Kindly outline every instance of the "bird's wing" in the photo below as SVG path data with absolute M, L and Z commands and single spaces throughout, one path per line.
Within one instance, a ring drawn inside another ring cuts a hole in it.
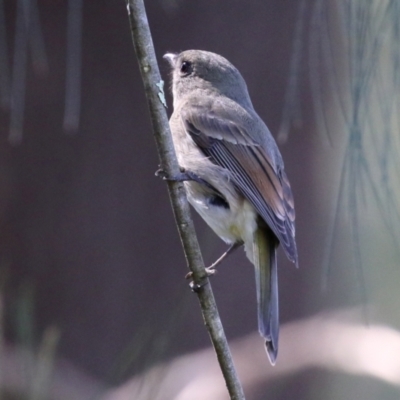
M 239 109 L 230 110 L 230 107 L 220 107 L 219 112 L 211 111 L 198 106 L 181 108 L 181 118 L 186 131 L 201 149 L 214 163 L 227 169 L 231 172 L 238 190 L 249 200 L 276 236 L 283 247 L 288 258 L 297 265 L 297 250 L 294 237 L 295 233 L 294 222 L 295 218 L 293 197 L 290 185 L 282 166 L 276 166 L 265 146 L 253 139 L 255 137 L 260 137 L 260 133 L 253 134 L 250 130 L 253 126 L 248 115 L 238 119 Z M 259 125 L 261 129 L 268 129 L 263 125 Z

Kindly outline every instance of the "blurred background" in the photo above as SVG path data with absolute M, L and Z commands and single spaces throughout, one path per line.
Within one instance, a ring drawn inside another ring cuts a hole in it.
M 125 2 L 70 0 L 0 0 L 0 399 L 225 399 L 226 395 L 195 296 L 184 279 L 187 270 L 164 182 L 153 176 L 159 163 L 131 38 Z M 212 283 L 220 313 L 248 399 L 329 399 L 398 400 L 400 393 L 400 320 L 399 175 L 400 2 L 396 0 L 288 0 L 209 2 L 174 0 L 146 1 L 150 26 L 163 77 L 169 87 L 169 70 L 161 55 L 193 48 L 217 52 L 231 61 L 244 75 L 255 107 L 279 143 L 294 194 L 297 214 L 296 230 L 300 264 L 298 270 L 279 252 L 280 302 L 282 333 L 277 367 L 270 367 L 257 330 L 254 271 L 240 249 L 221 266 Z M 210 264 L 225 250 L 225 246 L 197 216 L 193 215 L 206 264 Z M 170 95 L 168 113 L 173 110 Z

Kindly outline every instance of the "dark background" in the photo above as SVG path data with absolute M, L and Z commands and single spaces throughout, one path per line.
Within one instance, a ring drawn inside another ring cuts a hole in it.
M 7 343 L 17 343 L 24 329 L 32 332 L 27 341 L 36 346 L 47 326 L 56 325 L 61 331 L 58 354 L 97 379 L 110 384 L 118 384 L 153 363 L 208 346 L 210 341 L 204 328 L 196 298 L 188 288 L 184 276 L 187 272 L 165 185 L 154 173 L 159 163 L 149 121 L 142 84 L 132 44 L 125 4 L 121 1 L 85 1 L 83 7 L 81 114 L 79 129 L 73 132 L 63 129 L 65 98 L 67 1 L 37 1 L 48 63 L 48 72 L 33 68 L 33 62 L 28 50 L 26 95 L 22 143 L 12 146 L 8 140 L 10 116 L 9 106 L 0 110 L 0 259 L 4 277 L 5 321 Z M 328 309 L 361 303 L 362 297 L 353 267 L 345 259 L 351 255 L 346 220 L 339 222 L 334 254 L 340 254 L 332 262 L 333 268 L 327 292 L 322 292 L 323 262 L 338 186 L 339 150 L 343 148 L 343 133 L 333 134 L 331 147 L 315 124 L 307 55 L 299 61 L 297 101 L 302 114 L 291 127 L 289 140 L 280 147 L 295 197 L 297 218 L 296 222 L 300 269 L 296 270 L 280 251 L 279 258 L 281 323 L 299 319 Z M 169 87 L 168 67 L 162 59 L 162 54 L 194 48 L 216 52 L 226 57 L 240 70 L 247 82 L 255 108 L 276 137 L 281 125 L 293 49 L 294 32 L 299 16 L 297 2 L 280 0 L 247 2 L 175 1 L 146 1 L 149 22 L 162 74 Z M 257 330 L 253 268 L 240 250 L 218 269 L 212 283 L 228 338 L 232 339 Z M 225 245 L 194 215 L 206 264 L 211 264 L 225 249 Z M 6 0 L 4 4 L 9 60 L 11 67 L 17 2 Z M 30 327 L 18 325 L 18 300 L 29 297 L 32 310 Z M 302 398 L 296 388 L 300 381 L 306 397 L 310 398 L 305 388 L 313 383 L 313 375 L 306 374 L 287 387 L 286 395 L 295 392 L 297 400 Z M 124 371 L 119 370 L 120 359 L 134 347 L 139 354 Z M 306 8 L 303 21 L 306 33 L 310 28 L 311 10 Z M 303 35 L 305 49 L 309 40 L 308 34 Z M 323 75 L 328 69 L 321 63 L 320 71 Z M 169 114 L 173 105 L 168 97 Z

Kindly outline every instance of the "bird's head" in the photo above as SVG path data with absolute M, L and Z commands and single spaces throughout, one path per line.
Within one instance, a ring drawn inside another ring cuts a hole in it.
M 174 100 L 190 95 L 194 91 L 204 91 L 208 94 L 214 92 L 221 94 L 241 103 L 249 100 L 246 84 L 239 71 L 225 58 L 215 53 L 199 50 L 187 50 L 178 54 L 168 53 L 163 56 L 167 59 L 172 69 L 172 87 Z

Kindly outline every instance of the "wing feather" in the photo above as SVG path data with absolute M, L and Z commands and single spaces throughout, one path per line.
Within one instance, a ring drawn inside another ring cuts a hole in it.
M 238 118 L 238 114 L 230 115 L 226 108 L 217 117 L 215 113 L 205 112 L 199 107 L 186 107 L 181 115 L 185 129 L 206 156 L 210 158 L 214 163 L 227 169 L 231 172 L 238 190 L 251 202 L 257 211 L 274 233 L 283 247 L 289 259 L 297 264 L 297 250 L 294 237 L 295 231 L 294 222 L 295 218 L 293 198 L 289 182 L 283 169 L 283 165 L 275 165 L 264 143 L 257 143 L 248 131 L 255 127 L 245 123 L 241 123 L 243 119 Z M 265 127 L 266 135 L 270 135 L 264 124 L 258 126 L 260 130 Z

